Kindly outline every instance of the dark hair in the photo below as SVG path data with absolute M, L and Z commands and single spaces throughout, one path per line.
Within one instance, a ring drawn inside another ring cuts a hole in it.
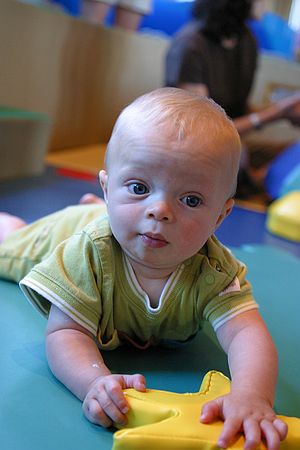
M 201 27 L 201 32 L 211 39 L 218 42 L 223 38 L 238 37 L 244 33 L 245 29 L 245 22 L 250 16 L 252 5 L 252 0 L 195 0 L 192 9 L 192 14 L 195 19 L 199 20 Z

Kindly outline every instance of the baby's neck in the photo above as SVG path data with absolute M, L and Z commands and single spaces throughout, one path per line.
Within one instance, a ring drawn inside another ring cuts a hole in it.
M 149 297 L 150 303 L 153 308 L 157 307 L 160 298 L 163 290 L 170 276 L 176 269 L 176 266 L 174 269 L 162 270 L 154 269 L 146 267 L 142 267 L 131 262 L 132 267 L 134 271 L 139 284 L 144 291 Z
M 168 278 L 166 279 L 157 279 L 157 280 L 138 277 L 138 281 L 140 285 L 144 291 L 148 296 L 152 307 L 155 308 L 158 306 L 161 295 L 166 283 Z

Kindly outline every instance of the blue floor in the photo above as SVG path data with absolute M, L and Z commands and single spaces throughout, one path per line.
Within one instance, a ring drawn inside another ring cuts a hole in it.
M 102 192 L 96 176 L 94 181 L 85 181 L 73 178 L 65 177 L 59 175 L 54 168 L 49 167 L 42 176 L 40 176 L 4 181 L 0 182 L 0 210 L 15 214 L 19 216 L 27 222 L 31 222 L 45 215 L 73 204 L 77 204 L 82 195 L 89 192 L 102 196 Z
M 296 243 L 282 238 L 277 237 L 268 232 L 265 225 L 266 219 L 266 214 L 239 207 L 236 206 L 228 218 L 223 222 L 221 226 L 217 231 L 216 236 L 226 245 L 232 247 L 239 247 L 251 244 L 261 244 L 279 249 L 284 250 L 300 258 L 300 243 Z

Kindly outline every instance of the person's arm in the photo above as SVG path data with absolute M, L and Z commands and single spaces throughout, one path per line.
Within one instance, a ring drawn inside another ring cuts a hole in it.
M 265 125 L 269 123 L 274 122 L 281 119 L 286 119 L 290 121 L 293 125 L 300 126 L 300 94 L 298 94 L 288 97 L 270 105 L 259 111 L 251 113 L 247 115 L 239 117 L 233 120 L 238 132 L 242 134 L 246 133 L 255 129 L 260 129 Z
M 283 99 L 264 108 L 259 111 L 250 113 L 246 115 L 238 117 L 233 120 L 235 126 L 240 135 L 242 135 L 253 130 L 261 128 L 269 123 L 282 119 L 289 120 L 294 126 L 300 126 L 300 93 Z M 207 85 L 200 83 L 181 83 L 176 87 L 187 90 L 201 96 L 209 96 L 209 91 Z
M 55 376 L 73 393 L 83 402 L 83 410 L 87 418 L 92 422 L 106 427 L 111 426 L 113 422 L 122 424 L 126 423 L 126 412 L 130 408 L 121 389 L 132 387 L 140 391 L 145 391 L 145 379 L 141 374 L 129 375 L 112 375 L 110 371 L 106 366 L 92 335 L 84 328 L 78 324 L 52 304 L 46 332 L 46 350 L 49 366 Z
M 217 332 L 218 340 L 228 355 L 228 359 L 232 381 L 230 394 L 216 399 L 204 405 L 201 414 L 201 421 L 208 424 L 218 417 L 225 421 L 218 443 L 221 448 L 227 448 L 241 430 L 245 436 L 245 450 L 255 450 L 262 438 L 266 439 L 268 450 L 279 450 L 281 440 L 285 439 L 287 432 L 287 425 L 276 417 L 273 407 L 277 374 L 277 351 L 264 323 L 257 310 L 252 310 L 240 314 L 223 325 Z

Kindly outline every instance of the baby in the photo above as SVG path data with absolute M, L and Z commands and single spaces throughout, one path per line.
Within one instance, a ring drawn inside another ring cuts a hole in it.
M 100 170 L 100 179 L 108 214 L 101 205 L 81 205 L 68 208 L 25 227 L 15 222 L 11 228 L 21 228 L 11 233 L 7 232 L 9 217 L 2 216 L 2 230 L 6 226 L 6 238 L 0 247 L 2 275 L 20 282 L 21 288 L 32 303 L 47 317 L 46 346 L 48 362 L 55 376 L 82 401 L 84 414 L 92 422 L 108 428 L 112 423 L 125 424 L 129 407 L 122 390 L 129 387 L 144 391 L 147 383 L 142 375 L 111 374 L 98 349 L 114 349 L 126 340 L 140 348 L 172 340 L 185 342 L 196 334 L 205 319 L 211 323 L 222 347 L 227 354 L 232 380 L 231 393 L 204 405 L 199 419 L 205 424 L 219 418 L 225 422 L 217 443 L 220 448 L 227 448 L 240 431 L 245 434 L 245 449 L 252 450 L 264 439 L 269 450 L 277 450 L 287 433 L 287 425 L 277 418 L 273 410 L 273 404 L 277 372 L 277 353 L 251 293 L 251 287 L 245 279 L 246 268 L 214 237 L 214 232 L 232 210 L 241 148 L 238 132 L 221 108 L 209 99 L 176 88 L 162 88 L 140 97 L 122 112 L 115 126 L 108 146 L 104 170 Z

